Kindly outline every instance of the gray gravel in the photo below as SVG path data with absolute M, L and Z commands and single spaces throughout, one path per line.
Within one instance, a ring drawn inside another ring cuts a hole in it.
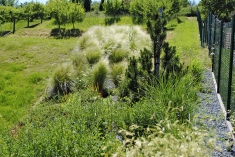
M 231 133 L 228 128 L 225 117 L 223 115 L 222 111 L 216 91 L 214 84 L 213 79 L 212 73 L 208 70 L 204 72 L 202 85 L 203 89 L 201 93 L 198 93 L 199 99 L 199 103 L 197 111 L 199 113 L 198 122 L 200 121 L 200 123 L 196 123 L 197 127 L 199 125 L 207 129 L 209 134 L 210 134 L 216 137 L 216 147 L 213 151 L 212 156 L 217 157 L 235 157 L 235 147 L 233 139 L 232 141 L 232 137 Z

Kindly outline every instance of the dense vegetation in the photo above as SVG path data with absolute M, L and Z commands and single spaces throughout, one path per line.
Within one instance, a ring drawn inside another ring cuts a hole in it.
M 120 156 L 151 156 L 155 155 L 164 156 L 209 156 L 214 144 L 214 139 L 210 137 L 204 129 L 193 126 L 196 115 L 195 110 L 197 106 L 197 92 L 199 92 L 203 69 L 211 65 L 206 54 L 200 47 L 196 19 L 169 15 L 179 13 L 181 6 L 188 6 L 186 2 L 173 0 L 169 3 L 158 3 L 154 0 L 142 1 L 136 0 L 119 3 L 124 1 L 104 1 L 102 7 L 106 16 L 102 12 L 85 13 L 81 6 L 86 5 L 85 1 L 80 5 L 75 4 L 65 1 L 52 0 L 43 7 L 47 13 L 48 20 L 33 28 L 22 29 L 4 38 L 0 38 L 0 55 L 5 60 L 0 66 L 4 72 L 0 74 L 0 122 L 6 125 L 0 127 L 0 156 L 109 156 L 113 155 Z M 79 38 L 68 37 L 64 38 L 62 26 L 66 29 L 76 28 L 80 30 Z M 114 16 L 116 25 L 110 26 L 104 26 L 113 22 L 107 19 L 107 15 Z M 134 18 L 119 15 L 129 9 Z M 50 31 L 56 28 L 60 28 L 61 32 L 53 37 Z M 159 71 L 156 79 L 155 58 L 159 61 Z M 159 15 L 159 11 L 153 8 L 164 7 L 164 16 Z M 10 20 L 5 15 L 2 19 L 3 27 Z M 65 8 L 71 11 L 68 15 L 63 12 Z M 141 26 L 135 26 L 136 22 L 140 22 Z M 17 39 L 13 47 L 13 39 Z M 140 1 L 145 5 L 139 5 Z M 150 3 L 152 7 L 147 7 Z M 73 9 L 77 9 L 76 14 Z

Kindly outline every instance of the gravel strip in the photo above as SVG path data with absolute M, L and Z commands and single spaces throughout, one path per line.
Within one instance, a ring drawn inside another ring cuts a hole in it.
M 216 147 L 214 151 L 213 149 L 213 153 L 212 156 L 217 157 L 235 157 L 235 145 L 233 145 L 234 141 L 232 139 L 231 133 L 228 128 L 226 121 L 226 120 L 222 111 L 219 100 L 217 96 L 216 90 L 214 85 L 212 73 L 211 74 L 210 70 L 206 70 L 203 75 L 203 79 L 202 84 L 203 88 L 203 92 L 199 93 L 198 92 L 199 100 L 199 104 L 198 109 L 197 109 L 199 114 L 198 118 L 202 123 L 206 129 L 207 129 L 209 134 L 215 135 L 216 139 Z

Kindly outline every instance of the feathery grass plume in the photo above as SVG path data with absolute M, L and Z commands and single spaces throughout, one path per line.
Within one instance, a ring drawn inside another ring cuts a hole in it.
M 92 74 L 93 86 L 99 93 L 102 89 L 103 90 L 105 80 L 107 76 L 108 72 L 108 64 L 106 60 L 105 59 L 101 59 L 94 67 Z
M 127 52 L 132 52 L 128 55 L 139 57 L 139 51 L 144 47 L 148 48 L 149 50 L 151 47 L 151 42 L 149 34 L 140 27 L 138 26 L 131 26 L 131 30 L 129 26 L 120 26 L 114 25 L 112 26 L 105 26 L 107 27 L 96 26 L 92 27 L 84 33 L 80 40 L 79 45 L 80 43 L 80 49 L 84 49 L 88 48 L 89 43 L 92 43 L 99 47 L 102 52 L 108 55 L 114 50 L 120 48 L 126 51 Z M 133 45 L 131 49 L 130 45 L 130 42 L 134 42 L 134 48 Z M 82 39 L 84 35 L 85 37 L 86 35 L 85 39 Z M 87 39 L 87 37 L 91 37 L 91 39 Z M 132 34 L 130 35 L 127 34 Z
M 119 85 L 121 80 L 123 79 L 124 75 L 125 65 L 121 62 L 122 63 L 117 63 L 112 65 L 111 68 L 111 73 L 110 71 L 111 77 L 115 85 L 117 86 Z
M 100 60 L 101 56 L 101 53 L 99 49 L 95 48 L 88 48 L 90 49 L 86 49 L 86 58 L 89 64 L 92 65 L 96 63 Z
M 164 156 L 169 157 L 176 156 L 174 157 L 181 156 L 199 156 L 208 157 L 212 155 L 212 151 L 208 147 L 209 143 L 208 145 L 205 141 L 206 137 L 210 141 L 214 141 L 215 139 L 209 137 L 206 130 L 199 130 L 196 128 L 189 128 L 184 125 L 177 124 L 177 122 L 173 123 L 167 120 L 163 120 L 158 124 L 151 127 L 153 128 L 148 128 L 150 135 L 146 138 L 143 137 L 136 140 L 134 138 L 125 140 L 123 143 L 124 145 L 118 148 L 114 156 L 128 156 L 132 157 L 136 156 L 140 157 L 151 156 Z
M 76 73 L 71 63 L 65 63 L 57 67 L 52 76 L 50 82 L 49 94 L 49 98 L 57 97 L 59 95 L 65 95 L 72 92 L 74 89 L 74 81 Z

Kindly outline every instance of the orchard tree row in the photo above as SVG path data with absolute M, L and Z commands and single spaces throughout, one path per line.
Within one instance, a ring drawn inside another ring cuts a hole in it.
M 81 5 L 80 3 L 75 3 L 69 2 L 65 0 L 50 0 L 46 5 L 40 4 L 42 3 L 34 2 L 26 3 L 25 5 L 21 5 L 16 7 L 10 6 L 0 6 L 0 24 L 7 22 L 11 22 L 15 17 L 17 20 L 26 19 L 28 18 L 31 22 L 35 19 L 43 18 L 49 18 L 53 17 L 58 25 L 59 29 L 60 28 L 61 24 L 70 23 L 72 23 L 74 28 L 74 23 L 82 21 L 85 10 L 84 9 Z
M 44 5 L 40 3 L 36 2 L 24 3 L 19 4 L 14 0 L 0 0 L 0 23 L 12 21 L 12 18 L 15 17 L 18 19 L 30 18 L 31 21 L 36 18 L 41 18 L 44 14 L 44 18 L 49 17 L 54 17 L 59 25 L 64 23 L 69 22 L 73 23 L 77 21 L 81 21 L 83 17 L 84 12 L 91 11 L 91 4 L 96 4 L 99 3 L 99 10 L 104 11 L 106 15 L 116 16 L 125 13 L 131 13 L 131 3 L 136 3 L 136 0 L 101 0 L 100 2 L 94 2 L 94 3 L 90 0 L 50 0 Z M 191 1 L 185 0 L 170 0 L 170 4 L 174 1 L 174 8 L 184 7 L 189 5 Z M 142 3 L 140 0 L 139 4 L 144 4 L 144 0 Z

